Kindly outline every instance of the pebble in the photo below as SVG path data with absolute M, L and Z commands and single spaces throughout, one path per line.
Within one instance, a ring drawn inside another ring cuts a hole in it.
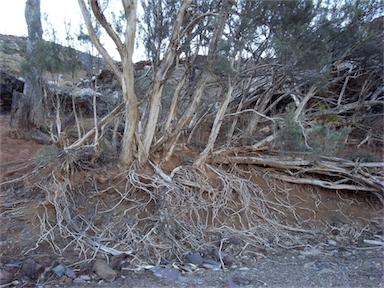
M 75 279 L 76 277 L 76 276 L 75 272 L 71 269 L 67 268 L 64 273 L 66 276 L 72 279 Z
M 103 260 L 100 259 L 95 261 L 93 268 L 97 275 L 107 282 L 113 282 L 116 278 L 117 276 L 117 272 L 112 269 L 112 268 Z
M 159 268 L 153 272 L 155 276 L 160 277 L 158 278 L 163 278 L 173 280 L 178 280 L 178 279 L 181 275 L 180 271 L 174 268 Z
M 80 277 L 77 277 L 79 278 L 75 278 L 73 281 L 73 284 L 82 284 L 88 282 L 86 281 Z
M 25 274 L 25 275 L 34 280 L 36 280 L 40 274 L 44 271 L 44 267 L 32 259 L 26 259 L 22 265 L 21 269 Z
M 192 253 L 187 256 L 187 260 L 191 263 L 195 265 L 201 265 L 204 261 L 204 260 L 200 253 L 199 252 L 195 252 L 193 253 Z
M 218 262 L 214 260 L 208 259 L 204 259 L 204 261 L 201 266 L 207 269 L 216 271 L 221 269 L 221 263 Z
M 91 277 L 88 275 L 84 274 L 79 277 L 77 278 L 80 278 L 84 280 L 85 281 L 91 281 Z
M 327 244 L 333 246 L 337 246 L 337 241 L 336 241 L 332 239 L 328 239 L 327 242 Z
M 0 284 L 5 284 L 11 282 L 13 280 L 13 276 L 12 273 L 9 272 L 5 270 L 1 269 L 0 270 Z
M 53 268 L 52 269 L 52 273 L 53 271 L 55 275 L 59 277 L 62 277 L 64 274 L 66 270 L 66 268 L 61 264 L 58 265 Z

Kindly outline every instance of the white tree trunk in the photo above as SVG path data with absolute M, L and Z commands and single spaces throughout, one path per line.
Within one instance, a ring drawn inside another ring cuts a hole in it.
M 33 63 L 26 74 L 26 79 L 23 92 L 27 106 L 25 108 L 30 111 L 23 112 L 30 116 L 28 119 L 29 123 L 21 123 L 24 127 L 28 127 L 30 125 L 40 128 L 44 126 L 44 111 L 42 103 L 42 97 L 43 93 L 42 84 L 42 67 L 36 67 Z M 43 34 L 41 22 L 40 4 L 40 0 L 27 0 L 25 8 L 25 17 L 28 27 L 27 50 L 27 60 L 30 61 L 38 51 L 39 47 L 42 43 L 42 34 Z
M 98 0 L 90 0 L 91 9 L 96 19 L 106 31 L 109 36 L 114 42 L 122 60 L 122 68 L 119 67 L 103 46 L 97 36 L 95 30 L 92 25 L 91 15 L 84 1 L 85 0 L 78 0 L 79 5 L 91 40 L 104 59 L 111 68 L 116 76 L 122 87 L 125 110 L 125 126 L 120 157 L 120 161 L 125 164 L 130 164 L 134 159 L 138 146 L 135 140 L 139 116 L 137 98 L 134 91 L 134 71 L 132 58 L 134 49 L 136 29 L 137 0 L 122 0 L 125 15 L 126 23 L 125 39 L 124 44 L 120 39 L 117 33 L 113 30 L 111 25 L 109 24 L 100 7 Z
M 139 159 L 140 163 L 145 163 L 148 159 L 150 149 L 154 138 L 159 115 L 161 103 L 161 97 L 166 75 L 169 69 L 172 65 L 176 55 L 176 51 L 180 43 L 180 29 L 187 9 L 193 0 L 183 0 L 173 27 L 170 42 L 168 46 L 163 60 L 159 68 L 156 72 L 150 88 L 150 100 L 147 119 L 143 139 L 143 144 L 144 150 L 139 150 Z
M 194 165 L 198 166 L 202 166 L 210 152 L 212 151 L 215 142 L 219 133 L 223 119 L 229 103 L 232 97 L 233 90 L 233 86 L 231 84 L 229 79 L 229 85 L 227 94 L 221 106 L 216 115 L 211 131 L 208 142 L 205 148 L 200 154 L 198 158 L 195 162 Z

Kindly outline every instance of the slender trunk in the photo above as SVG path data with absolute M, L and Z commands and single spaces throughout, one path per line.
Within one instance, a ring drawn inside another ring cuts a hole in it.
M 124 164 L 129 164 L 133 161 L 138 149 L 137 141 L 135 139 L 137 131 L 139 118 L 138 102 L 134 88 L 134 69 L 132 60 L 134 49 L 136 29 L 136 22 L 137 0 L 124 0 L 123 4 L 127 20 L 127 26 L 125 36 L 124 50 L 119 53 L 123 56 L 122 59 L 123 70 L 122 83 L 123 96 L 125 103 L 125 126 L 123 138 L 123 142 L 120 154 L 120 161 Z
M 199 166 L 197 167 L 202 166 L 203 162 L 204 164 L 208 155 L 212 150 L 215 142 L 219 133 L 224 116 L 232 96 L 233 88 L 229 79 L 229 85 L 227 94 L 225 99 L 217 113 L 212 127 L 208 142 L 205 148 L 200 154 L 198 158 L 195 162 L 194 165 Z
M 170 43 L 167 48 L 163 61 L 152 82 L 150 90 L 150 100 L 146 125 L 143 137 L 143 149 L 139 149 L 139 159 L 140 163 L 145 163 L 148 159 L 150 149 L 154 138 L 161 105 L 161 97 L 166 75 L 169 69 L 172 65 L 176 55 L 176 51 L 180 42 L 180 29 L 187 9 L 193 0 L 184 0 L 177 15 L 171 36 Z
M 132 82 L 134 81 L 133 76 L 128 75 L 131 73 L 125 73 L 123 80 L 122 86 L 123 92 L 123 96 L 125 100 L 125 124 L 122 147 L 120 154 L 120 161 L 125 164 L 129 164 L 133 161 L 134 157 L 137 152 L 137 144 L 135 140 L 136 132 L 139 119 L 138 102 L 136 96 L 134 92 L 134 86 Z M 133 64 L 132 66 L 131 72 L 133 75 Z
M 25 75 L 24 96 L 24 100 L 23 98 L 24 105 L 21 109 L 26 110 L 20 114 L 25 113 L 28 115 L 28 123 L 21 123 L 25 128 L 30 127 L 42 128 L 44 125 L 44 111 L 42 103 L 43 94 L 42 83 L 42 68 L 37 66 L 33 59 L 42 43 L 42 30 L 40 8 L 40 0 L 27 0 L 25 8 L 25 17 L 28 27 L 27 50 L 27 59 L 29 68 Z
M 134 49 L 136 28 L 136 24 L 137 0 L 122 0 L 126 21 L 125 39 L 124 43 L 120 40 L 119 35 L 115 32 L 105 16 L 103 11 L 99 4 L 99 0 L 90 0 L 90 4 L 93 14 L 115 44 L 121 58 L 122 68 L 119 67 L 101 43 L 92 25 L 92 19 L 84 0 L 78 0 L 79 5 L 90 37 L 92 42 L 113 71 L 122 87 L 125 113 L 125 125 L 120 156 L 120 161 L 124 164 L 130 164 L 133 160 L 138 151 L 136 137 L 137 128 L 139 116 L 138 105 L 138 101 L 134 89 L 134 71 L 132 59 Z
M 230 7 L 234 4 L 228 0 L 222 1 L 222 5 L 218 19 L 218 24 L 215 28 L 212 38 L 209 45 L 209 49 L 207 57 L 207 61 L 205 62 L 204 69 L 196 83 L 196 88 L 192 96 L 192 100 L 183 116 L 178 123 L 176 128 L 171 134 L 163 135 L 155 144 L 152 148 L 155 150 L 175 136 L 188 124 L 196 111 L 198 106 L 207 82 L 208 77 L 211 75 L 211 72 L 216 55 L 218 46 L 225 26 L 225 23 L 229 16 Z

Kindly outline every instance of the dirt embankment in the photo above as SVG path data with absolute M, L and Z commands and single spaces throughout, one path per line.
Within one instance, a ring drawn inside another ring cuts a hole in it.
M 112 287 L 272 287 L 384 287 L 384 250 L 383 246 L 367 245 L 362 242 L 364 237 L 375 237 L 363 229 L 368 229 L 370 220 L 377 220 L 378 216 L 374 214 L 367 202 L 358 202 L 354 199 L 343 199 L 342 195 L 320 189 L 313 194 L 304 189 L 292 189 L 290 197 L 295 200 L 291 202 L 298 206 L 301 218 L 307 214 L 307 219 L 316 219 L 317 223 L 328 223 L 335 226 L 335 235 L 331 234 L 310 245 L 302 238 L 303 245 L 262 249 L 258 248 L 253 251 L 255 256 L 242 259 L 237 266 L 226 270 L 214 271 L 202 268 L 191 273 L 187 273 L 174 277 L 160 277 L 148 270 L 134 272 L 124 268 L 118 272 L 117 279 L 112 283 L 105 282 L 92 272 L 92 261 L 88 264 L 76 264 L 77 252 L 69 258 L 61 257 L 53 253 L 50 245 L 43 245 L 35 251 L 27 252 L 33 248 L 41 235 L 40 228 L 33 224 L 36 219 L 36 209 L 45 199 L 37 199 L 25 193 L 19 196 L 18 187 L 7 185 L 14 188 L 1 191 L 1 233 L 0 238 L 1 256 L 0 271 L 3 282 L 6 273 L 14 283 L 13 287 L 35 287 L 36 281 L 40 281 L 41 287 Z M 0 115 L 0 136 L 1 182 L 10 181 L 33 171 L 42 148 L 48 148 L 34 142 L 10 137 L 9 115 Z M 78 282 L 67 276 L 58 277 L 49 270 L 60 263 L 72 268 Z M 348 225 L 353 221 L 360 222 L 364 226 L 361 231 L 354 231 L 355 239 L 351 236 L 351 229 L 348 238 L 339 234 L 345 229 L 360 227 Z M 45 281 L 35 279 L 39 269 L 47 270 Z M 28 267 L 27 263 L 37 263 L 35 268 Z M 377 235 L 379 241 L 383 235 Z M 173 163 L 167 163 L 172 168 Z

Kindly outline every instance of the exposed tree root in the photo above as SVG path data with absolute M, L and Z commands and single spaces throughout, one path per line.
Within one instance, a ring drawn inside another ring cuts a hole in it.
M 278 176 L 283 183 L 289 181 L 285 177 L 293 177 L 294 173 L 301 175 L 323 175 L 319 165 L 311 166 L 308 160 L 289 160 L 285 161 L 269 158 L 249 157 L 246 163 L 259 164 L 254 166 L 238 165 L 228 165 L 224 167 L 208 164 L 204 167 L 204 171 L 192 166 L 178 166 L 170 172 L 165 172 L 153 161 L 150 166 L 138 168 L 135 163 L 126 169 L 99 173 L 87 166 L 82 169 L 82 163 L 76 163 L 77 172 L 68 168 L 68 163 L 64 162 L 41 181 L 35 184 L 35 189 L 45 194 L 45 200 L 40 200 L 34 220 L 40 228 L 40 234 L 35 246 L 29 249 L 26 254 L 39 248 L 43 243 L 47 243 L 56 254 L 61 255 L 75 251 L 80 259 L 93 260 L 98 254 L 113 255 L 126 254 L 131 258 L 132 270 L 150 264 L 168 263 L 172 261 L 182 261 L 186 254 L 195 251 L 210 253 L 216 248 L 221 250 L 230 246 L 234 256 L 252 256 L 256 249 L 278 247 L 296 247 L 302 245 L 303 238 L 316 240 L 323 231 L 318 230 L 308 219 L 302 219 L 297 213 L 298 206 L 291 203 L 289 191 L 284 185 L 278 187 L 276 180 L 267 180 Z M 21 218 L 23 203 L 15 203 L 10 211 L 3 208 L 0 216 L 13 215 Z M 348 174 L 350 163 L 345 163 L 333 168 L 332 175 L 339 173 Z M 259 170 L 258 165 L 280 167 L 281 174 L 264 169 Z M 225 163 L 246 159 L 226 156 L 215 160 L 227 159 Z M 354 174 L 365 180 L 370 178 L 355 167 Z M 359 235 L 365 231 L 357 229 L 338 232 Z M 266 184 L 260 187 L 255 180 L 256 176 L 264 178 Z M 305 207 L 309 213 L 316 215 L 315 211 Z M 358 183 L 370 187 L 367 181 Z M 329 162 L 321 162 L 324 170 L 324 163 L 329 167 Z M 350 177 L 357 182 L 357 176 Z
M 298 158 L 290 157 L 289 158 L 269 156 L 235 156 L 223 155 L 225 156 L 216 155 L 209 160 L 213 163 L 230 164 L 248 164 L 274 168 L 277 172 L 270 174 L 270 176 L 287 182 L 301 184 L 308 184 L 334 190 L 344 190 L 373 192 L 384 205 L 384 176 L 383 172 L 384 162 L 370 163 L 357 163 L 337 158 L 324 157 L 316 160 L 307 160 L 302 157 Z

